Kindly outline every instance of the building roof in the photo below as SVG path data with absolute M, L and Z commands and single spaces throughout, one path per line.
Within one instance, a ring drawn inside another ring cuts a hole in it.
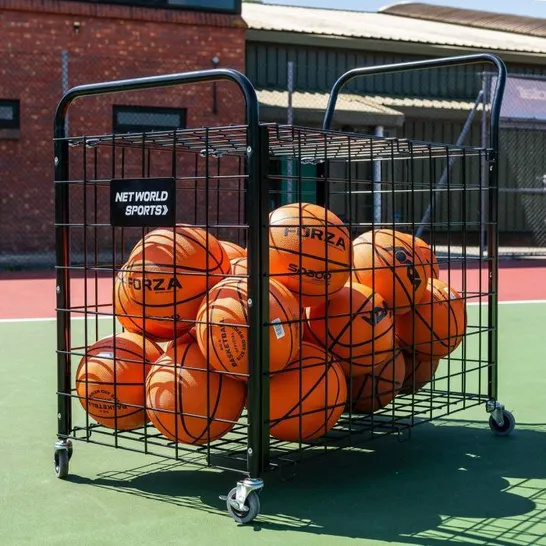
M 419 2 L 410 2 L 397 4 L 381 9 L 381 13 L 412 18 L 481 28 L 546 38 L 546 18 L 540 18 L 506 14 L 475 10 L 433 5 Z
M 337 101 L 335 119 L 337 123 L 344 125 L 373 125 L 402 126 L 404 119 L 404 114 L 371 98 L 352 94 L 340 94 Z M 292 93 L 292 104 L 295 115 L 295 123 L 321 123 L 328 103 L 329 93 L 307 92 L 296 91 Z M 286 116 L 286 111 L 288 107 L 288 91 L 270 90 L 257 90 L 262 117 L 266 121 L 278 120 L 279 116 Z
M 530 36 L 500 30 L 483 29 L 465 25 L 419 19 L 412 17 L 396 15 L 386 12 L 379 13 L 361 12 L 273 5 L 257 3 L 243 3 L 243 17 L 250 30 L 272 31 L 345 38 L 369 39 L 476 49 L 541 54 L 546 54 L 546 37 Z
M 466 115 L 472 108 L 474 103 L 469 101 L 440 100 L 372 95 L 359 95 L 344 93 L 339 95 L 334 118 L 337 123 L 356 126 L 363 125 L 383 125 L 393 127 L 402 125 L 406 114 L 413 112 L 437 111 L 441 110 Z M 295 123 L 312 122 L 321 123 L 328 103 L 329 93 L 295 91 L 292 95 L 292 104 L 296 118 Z M 280 118 L 285 119 L 288 106 L 288 91 L 262 89 L 257 91 L 261 109 L 262 117 L 265 121 L 279 121 Z

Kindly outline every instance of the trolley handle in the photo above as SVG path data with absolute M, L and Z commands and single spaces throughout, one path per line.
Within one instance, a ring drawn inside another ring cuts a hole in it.
M 490 147 L 494 150 L 498 149 L 498 129 L 501 105 L 507 74 L 507 69 L 501 58 L 493 54 L 474 54 L 426 60 L 356 68 L 348 71 L 341 76 L 332 87 L 323 122 L 323 130 L 329 130 L 331 125 L 339 92 L 351 80 L 357 77 L 424 69 L 428 69 L 458 65 L 471 64 L 484 62 L 494 65 L 497 70 L 498 78 L 491 104 L 491 120 Z
M 252 127 L 257 127 L 259 120 L 259 105 L 256 91 L 249 79 L 239 71 L 232 69 L 210 69 L 190 72 L 172 74 L 89 84 L 74 87 L 65 93 L 58 104 L 54 120 L 54 132 L 55 138 L 66 138 L 65 121 L 68 111 L 73 101 L 82 97 L 130 91 L 135 91 L 153 88 L 158 88 L 186 84 L 209 82 L 224 80 L 232 81 L 238 86 L 244 96 L 246 107 L 246 124 Z

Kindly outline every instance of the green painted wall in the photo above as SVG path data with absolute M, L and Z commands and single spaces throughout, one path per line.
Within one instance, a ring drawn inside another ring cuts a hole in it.
M 251 80 L 257 88 L 280 89 L 287 89 L 287 64 L 290 60 L 295 63 L 295 86 L 296 90 L 315 91 L 328 91 L 337 78 L 346 71 L 356 67 L 393 63 L 426 58 L 413 55 L 382 54 L 375 52 L 356 51 L 252 42 L 247 42 L 246 70 Z M 418 71 L 404 74 L 384 75 L 366 79 L 362 78 L 354 81 L 348 85 L 347 90 L 365 93 L 472 100 L 476 97 L 481 85 L 479 74 L 483 69 L 482 64 L 441 70 Z M 546 67 L 519 65 L 509 65 L 509 71 L 539 75 L 546 75 Z

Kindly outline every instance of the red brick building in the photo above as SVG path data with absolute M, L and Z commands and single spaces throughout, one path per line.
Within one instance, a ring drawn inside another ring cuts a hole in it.
M 240 0 L 221 0 L 189 1 L 196 9 L 173 5 L 178 0 L 2 0 L 0 9 L 0 267 L 24 265 L 41 253 L 50 262 L 54 248 L 53 163 L 52 129 L 55 107 L 64 90 L 77 84 L 209 68 L 215 65 L 245 70 L 245 26 L 240 14 Z M 69 131 L 70 135 L 107 133 L 147 124 L 146 119 L 159 127 L 222 125 L 244 121 L 243 103 L 236 89 L 230 83 L 219 83 L 214 90 L 210 84 L 164 90 L 114 95 L 77 101 L 69 113 Z

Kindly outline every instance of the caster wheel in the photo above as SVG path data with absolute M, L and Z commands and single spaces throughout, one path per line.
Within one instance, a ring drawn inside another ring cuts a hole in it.
M 502 436 L 511 434 L 510 433 L 514 430 L 516 422 L 514 417 L 512 413 L 507 410 L 503 410 L 503 424 L 504 425 L 500 426 L 491 415 L 489 421 L 489 425 L 492 432 L 496 435 Z
M 245 502 L 245 505 L 248 509 L 248 511 L 241 511 L 235 508 L 231 505 L 230 500 L 236 499 L 237 488 L 233 488 L 229 493 L 226 502 L 228 511 L 234 520 L 235 522 L 244 524 L 249 523 L 254 520 L 260 511 L 260 502 L 258 494 L 254 491 L 250 492 Z
M 54 459 L 55 471 L 56 476 L 60 479 L 64 479 L 68 476 L 69 468 L 69 454 L 68 450 L 63 449 L 55 451 Z

